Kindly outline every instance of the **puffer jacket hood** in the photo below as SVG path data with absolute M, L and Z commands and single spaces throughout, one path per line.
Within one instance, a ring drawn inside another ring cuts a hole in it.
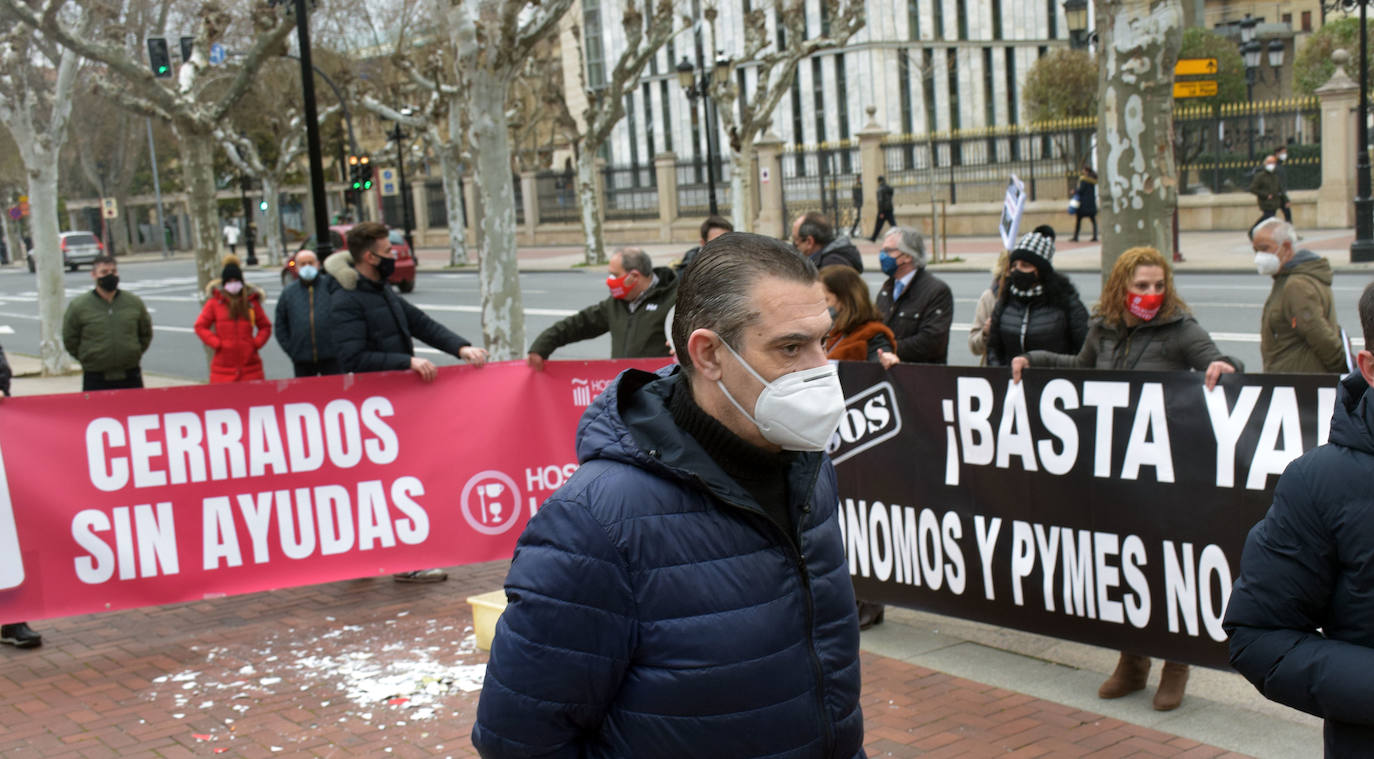
M 828 265 L 845 265 L 855 269 L 859 272 L 863 273 L 863 263 L 860 252 L 847 235 L 839 235 L 821 249 L 811 255 L 810 259 L 818 269 Z
M 330 255 L 324 262 L 324 269 L 337 283 L 342 289 L 351 291 L 356 289 L 360 275 L 354 267 L 351 254 L 347 251 L 339 251 Z
M 1334 277 L 1334 272 L 1328 260 L 1306 249 L 1299 249 L 1288 264 L 1284 266 L 1276 276 L 1301 275 L 1310 276 L 1328 286 L 1332 284 Z
M 835 470 L 820 453 L 797 455 L 787 474 L 796 530 L 790 541 L 750 495 L 718 467 L 698 441 L 675 424 L 668 405 L 673 393 L 687 391 L 680 368 L 670 366 L 657 373 L 627 370 L 585 411 L 577 431 L 578 471 L 538 509 L 519 540 L 506 582 L 508 605 L 498 621 L 472 739 L 482 757 L 578 756 L 587 759 L 784 756 L 794 759 L 862 759 L 857 615 L 839 524 Z

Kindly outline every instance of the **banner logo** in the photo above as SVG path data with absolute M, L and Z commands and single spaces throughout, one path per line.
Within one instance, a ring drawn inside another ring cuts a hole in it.
M 901 418 L 893 387 L 890 382 L 883 381 L 846 400 L 846 412 L 827 448 L 833 463 L 837 465 L 854 456 L 897 436 L 902 430 Z
M 497 535 L 507 532 L 517 523 L 520 512 L 521 494 L 514 480 L 503 472 L 488 469 L 472 477 L 463 488 L 460 501 L 460 507 L 464 521 L 477 532 L 486 535 Z
M 16 587 L 23 583 L 25 575 L 10 496 L 10 491 L 4 467 L 3 456 L 0 453 L 0 590 Z
M 571 379 L 574 406 L 585 407 L 590 406 L 592 399 L 591 391 L 588 380 L 577 378 Z

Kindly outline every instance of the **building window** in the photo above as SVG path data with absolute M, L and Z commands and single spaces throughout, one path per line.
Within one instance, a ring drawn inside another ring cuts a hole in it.
M 1057 19 L 1058 7 L 1061 0 L 1047 0 L 1047 39 L 1056 39 L 1058 26 Z
M 636 120 L 634 98 L 632 93 L 627 93 L 625 97 L 625 111 L 627 122 L 627 127 L 629 146 L 629 165 L 639 165 L 637 125 Z
M 997 121 L 995 108 L 994 65 L 993 49 L 985 46 L 983 53 L 985 108 L 985 127 L 992 127 L 997 125 Z
M 902 49 L 897 51 L 898 58 L 899 94 L 902 130 L 903 134 L 910 135 L 915 131 L 912 103 L 911 82 L 910 50 Z M 914 168 L 914 146 L 907 142 L 904 149 L 904 167 L 908 169 Z
M 954 132 L 962 129 L 961 98 L 959 89 L 958 66 L 958 52 L 956 48 L 947 48 L 946 54 L 948 101 L 950 131 Z M 950 159 L 953 165 L 962 165 L 962 156 L 957 143 L 951 140 L 950 147 Z
M 908 39 L 912 41 L 916 41 L 920 39 L 920 7 L 918 3 L 914 1 L 908 2 Z
M 738 99 L 741 111 L 745 108 L 748 102 L 747 77 L 747 71 L 742 67 L 736 67 L 738 94 Z
M 938 130 L 935 89 L 934 66 L 934 55 L 932 49 L 926 47 L 923 51 L 922 81 L 923 97 L 926 114 L 926 132 L 933 132 Z
M 584 50 L 587 72 L 587 82 L 590 89 L 597 90 L 605 86 L 605 66 L 599 0 L 583 0 L 584 18 Z
M 959 40 L 968 40 L 968 23 L 967 0 L 957 0 L 956 17 L 957 32 Z
M 657 154 L 652 104 L 651 83 L 645 82 L 642 87 L 642 97 L 647 153 L 647 163 L 651 163 Z
M 827 140 L 827 136 L 825 127 L 827 111 L 825 105 L 824 86 L 821 57 L 814 57 L 810 59 L 813 88 L 813 100 L 816 143 L 823 143 Z
M 1015 47 L 1006 47 L 1004 60 L 1006 83 L 1006 100 L 1008 123 L 1013 126 L 1019 124 L 1019 108 L 1016 85 L 1017 81 L 1016 68 Z M 1021 160 L 1020 140 L 1013 136 L 1010 140 L 1011 160 Z
M 940 40 L 944 38 L 944 23 L 943 0 L 933 0 L 931 5 L 932 11 L 932 25 L 933 39 Z
M 1311 11 L 1302 11 L 1301 16 L 1301 31 L 1306 32 L 1312 32 L 1312 15 Z
M 792 138 L 794 144 L 800 146 L 804 144 L 803 120 L 802 116 L 801 99 L 800 76 L 794 76 L 792 83 L 790 95 L 792 114 Z M 806 174 L 805 161 L 799 156 L 794 156 L 795 176 L 802 176 Z
M 827 37 L 830 35 L 831 27 L 830 4 L 823 1 L 820 4 L 820 36 Z
M 991 0 L 990 8 L 991 20 L 992 39 L 998 40 L 1003 38 L 1002 0 Z
M 1291 29 L 1292 21 L 1292 13 L 1285 13 L 1281 15 L 1281 23 L 1288 25 Z
M 836 106 L 839 116 L 839 139 L 846 140 L 851 138 L 851 129 L 849 117 L 846 68 L 843 53 L 835 55 L 836 97 Z M 851 169 L 851 156 L 849 150 L 841 150 L 841 173 L 849 173 Z
M 673 129 L 672 125 L 675 123 L 671 117 L 669 89 L 669 82 L 666 80 L 660 80 L 660 100 L 664 129 L 664 150 L 667 152 L 673 152 Z

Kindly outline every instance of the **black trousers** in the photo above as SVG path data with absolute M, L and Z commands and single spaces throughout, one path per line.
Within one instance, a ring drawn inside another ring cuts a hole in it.
M 893 227 L 897 226 L 894 215 L 893 210 L 885 210 L 879 209 L 877 215 L 875 228 L 871 239 L 876 242 L 885 222 L 890 223 Z
M 1251 227 L 1248 234 L 1253 240 L 1253 234 L 1256 227 L 1268 219 L 1274 217 L 1278 211 L 1275 210 L 1269 210 L 1267 211 L 1263 211 L 1260 217 Z
M 341 374 L 342 370 L 337 359 L 327 359 L 319 361 L 297 361 L 293 362 L 295 377 L 319 376 Z
M 87 372 L 83 374 L 82 391 L 89 391 L 123 389 L 136 389 L 144 387 L 140 368 L 136 367 L 126 372 L 124 378 L 115 380 L 106 379 L 105 373 L 97 372 Z
M 852 238 L 856 236 L 858 228 L 860 227 L 861 221 L 861 206 L 856 206 L 854 209 L 854 218 L 848 235 Z
M 1094 242 L 1098 236 L 1098 228 L 1096 214 L 1090 215 L 1077 215 L 1074 234 L 1072 239 L 1077 242 L 1079 235 L 1082 221 L 1086 218 L 1092 220 L 1093 234 L 1093 238 Z

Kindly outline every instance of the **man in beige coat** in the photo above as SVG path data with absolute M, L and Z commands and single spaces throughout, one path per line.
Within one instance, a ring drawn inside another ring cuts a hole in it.
M 1254 229 L 1253 245 L 1258 273 L 1273 277 L 1274 284 L 1263 308 L 1260 327 L 1263 371 L 1278 373 L 1343 373 L 1347 370 L 1346 349 L 1336 317 L 1331 285 L 1333 278 L 1332 268 L 1327 260 L 1307 250 L 1295 250 L 1296 234 L 1291 225 L 1271 216 Z

